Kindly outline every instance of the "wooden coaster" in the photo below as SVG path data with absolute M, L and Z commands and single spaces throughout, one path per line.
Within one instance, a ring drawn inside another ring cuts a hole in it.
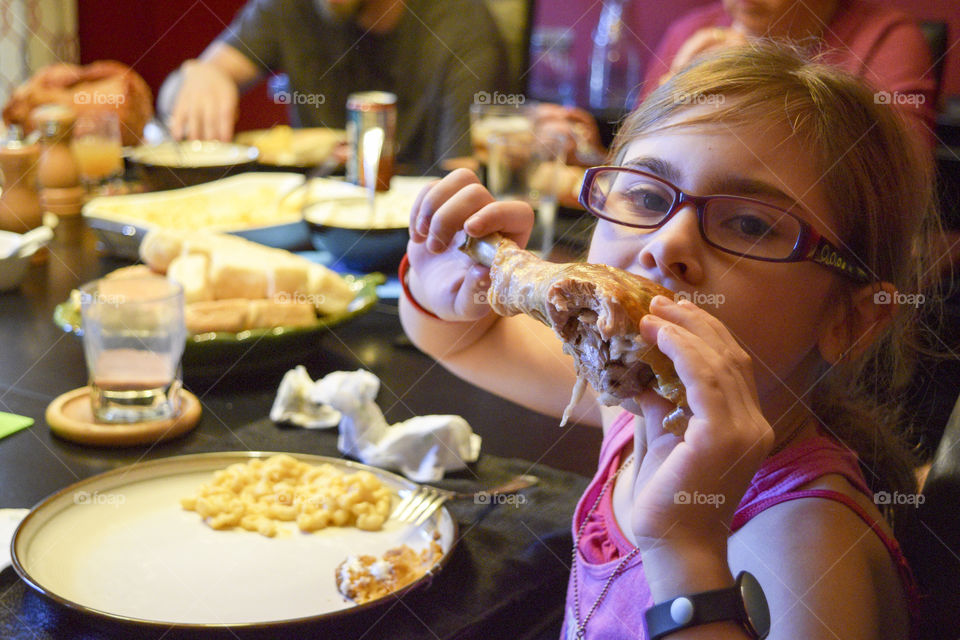
M 180 389 L 181 411 L 178 417 L 144 422 L 109 424 L 95 421 L 89 397 L 90 387 L 83 387 L 60 395 L 47 408 L 45 418 L 52 432 L 60 437 L 77 443 L 101 446 L 131 446 L 159 442 L 180 436 L 196 426 L 201 415 L 201 405 L 196 396 L 185 389 Z

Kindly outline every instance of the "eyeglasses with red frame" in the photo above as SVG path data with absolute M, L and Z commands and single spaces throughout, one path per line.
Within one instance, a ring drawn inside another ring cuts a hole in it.
M 687 203 L 695 205 L 701 235 L 709 245 L 725 252 L 751 259 L 774 262 L 795 262 L 809 260 L 822 265 L 860 283 L 873 281 L 854 255 L 830 242 L 810 224 L 789 211 L 751 198 L 728 195 L 694 196 L 657 176 L 638 169 L 615 166 L 599 166 L 587 170 L 578 200 L 592 215 L 616 224 L 639 229 L 655 229 L 661 227 Z

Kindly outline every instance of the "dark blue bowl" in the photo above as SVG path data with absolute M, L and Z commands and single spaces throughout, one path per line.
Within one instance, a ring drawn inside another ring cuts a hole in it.
M 314 223 L 307 220 L 312 244 L 318 251 L 328 251 L 342 265 L 348 269 L 366 273 L 379 270 L 389 275 L 396 273 L 407 246 L 409 236 L 407 228 L 371 229 L 362 229 L 331 226 Z

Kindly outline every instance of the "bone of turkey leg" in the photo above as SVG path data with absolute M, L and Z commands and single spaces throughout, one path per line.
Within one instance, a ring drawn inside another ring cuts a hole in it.
M 476 261 L 490 267 L 491 285 L 488 292 L 488 302 L 496 313 L 507 316 L 525 313 L 550 326 L 563 342 L 563 350 L 574 358 L 578 381 L 563 418 L 564 424 L 570 411 L 579 400 L 586 380 L 598 393 L 601 402 L 609 406 L 638 397 L 644 389 L 650 388 L 677 406 L 663 421 L 664 429 L 681 436 L 688 420 L 685 390 L 671 362 L 656 346 L 645 343 L 639 334 L 640 318 L 648 313 L 651 298 L 657 294 L 673 297 L 673 292 L 645 278 L 602 264 L 548 262 L 517 246 L 513 241 L 496 234 L 482 239 L 469 238 L 462 249 Z

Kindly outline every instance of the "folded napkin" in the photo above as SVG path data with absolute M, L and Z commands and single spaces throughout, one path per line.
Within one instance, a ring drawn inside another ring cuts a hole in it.
M 379 379 L 369 371 L 334 372 L 314 383 L 302 366 L 285 374 L 271 413 L 271 420 L 288 422 L 310 428 L 328 427 L 336 414 L 340 426 L 338 448 L 343 454 L 355 457 L 367 464 L 399 471 L 415 482 L 435 482 L 441 479 L 445 472 L 465 468 L 467 463 L 477 461 L 482 440 L 462 417 L 453 415 L 435 415 L 415 417 L 389 426 L 375 401 L 380 385 Z

